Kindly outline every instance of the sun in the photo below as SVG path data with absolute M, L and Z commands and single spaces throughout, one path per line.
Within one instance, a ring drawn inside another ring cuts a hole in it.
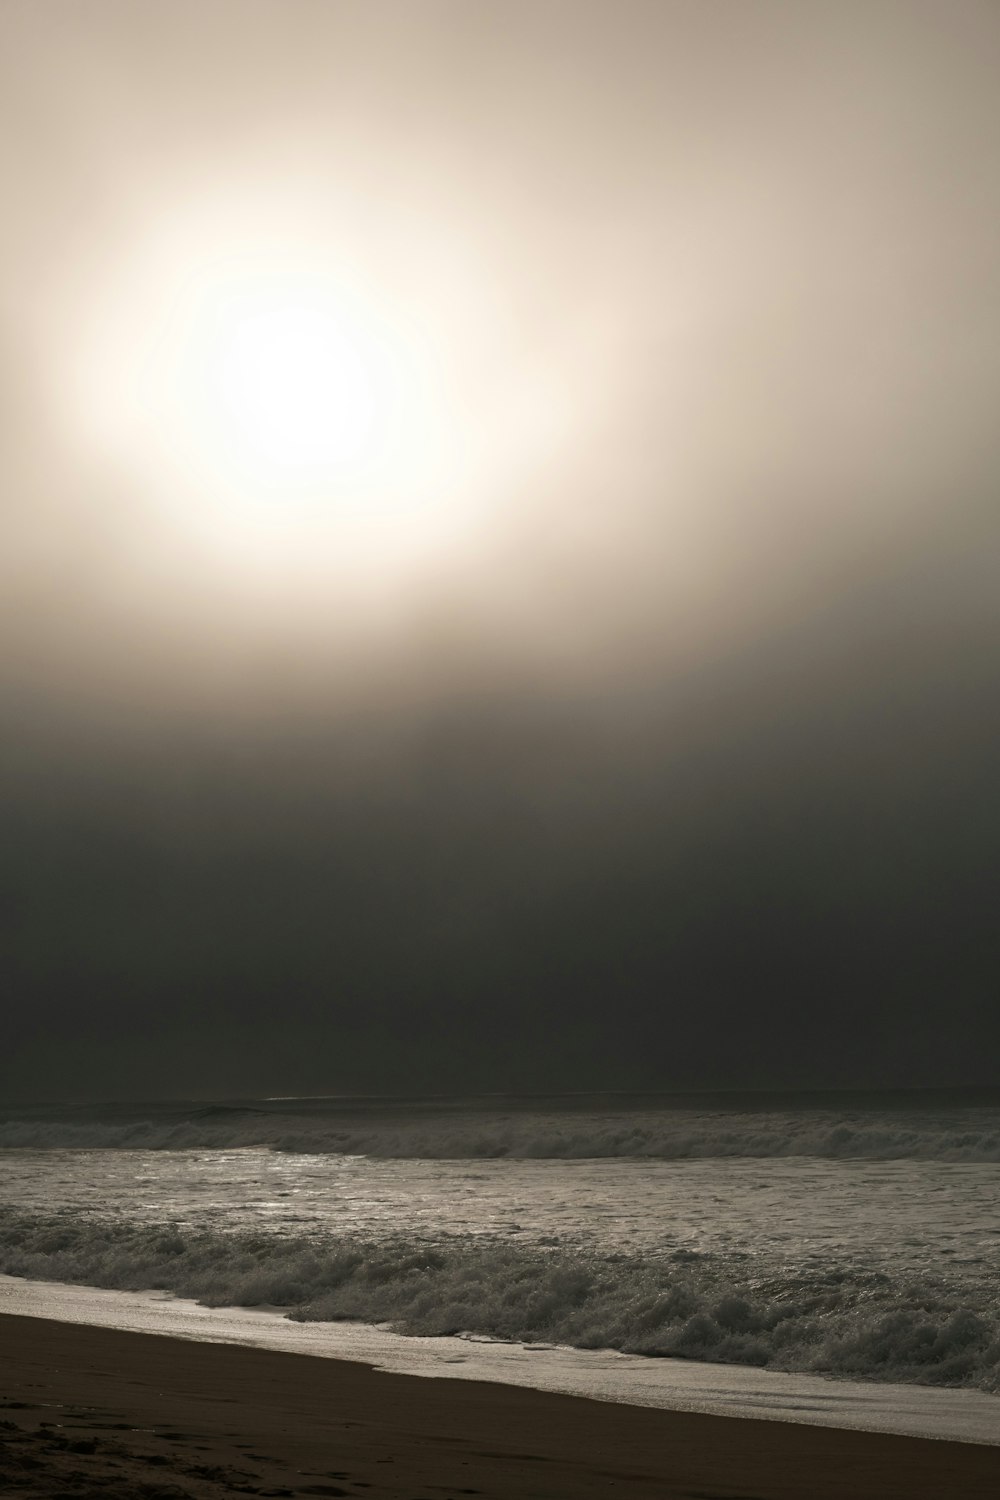
M 499 548 L 527 477 L 564 449 L 578 421 L 579 360 L 553 352 L 510 309 L 504 283 L 487 250 L 454 226 L 416 212 L 375 214 L 371 198 L 321 204 L 309 183 L 284 189 L 263 182 L 166 202 L 96 269 L 75 277 L 59 319 L 60 399 L 84 458 L 110 492 L 103 505 L 114 552 L 138 590 L 174 609 L 177 599 L 218 594 L 252 613 L 266 600 L 314 619 L 328 608 L 388 611 L 487 560 Z
M 181 492 L 200 491 L 207 508 L 220 503 L 251 526 L 255 514 L 274 525 L 289 524 L 302 514 L 344 518 L 365 513 L 372 517 L 418 502 L 434 422 L 429 374 L 401 316 L 392 317 L 342 266 L 310 264 L 308 256 L 284 255 L 247 268 L 217 265 L 211 256 L 175 290 L 156 325 L 146 326 L 141 347 L 127 352 L 146 452 L 159 448 Z
M 217 423 L 219 447 L 228 447 L 236 459 L 249 459 L 283 481 L 307 476 L 339 482 L 361 474 L 384 458 L 398 429 L 400 396 L 391 365 L 373 332 L 327 296 L 315 293 L 288 296 L 278 293 L 228 310 L 209 350 L 200 398 L 206 407 L 205 418 Z
M 369 271 L 361 254 L 338 253 L 333 239 L 270 229 L 260 218 L 224 228 L 195 214 L 168 224 L 145 245 L 133 247 L 120 273 L 87 299 L 88 315 L 76 339 L 75 411 L 88 443 L 118 467 L 152 547 L 168 534 L 193 557 L 252 578 L 254 573 L 388 575 L 418 566 L 421 557 L 446 549 L 469 508 L 454 504 L 456 428 L 441 356 L 411 307 Z
M 425 380 L 398 329 L 388 325 L 373 306 L 335 275 L 297 270 L 230 279 L 188 314 L 183 332 L 157 373 L 195 461 L 216 486 L 238 490 L 244 501 L 279 499 L 292 508 L 304 500 L 322 501 L 343 514 L 387 495 L 406 473 L 416 474 L 427 429 Z

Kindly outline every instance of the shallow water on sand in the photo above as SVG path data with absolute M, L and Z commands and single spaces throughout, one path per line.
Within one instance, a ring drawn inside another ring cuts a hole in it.
M 887 1383 L 833 1382 L 815 1377 L 696 1362 L 656 1361 L 617 1353 L 453 1338 L 410 1338 L 364 1324 L 308 1325 L 290 1323 L 273 1312 L 243 1309 L 209 1309 L 192 1302 L 151 1293 L 131 1293 L 29 1282 L 0 1275 L 0 1313 L 12 1313 L 203 1341 L 220 1342 L 357 1361 L 400 1374 L 494 1382 L 655 1408 L 782 1421 L 1000 1445 L 996 1399 L 976 1392 L 925 1389 Z

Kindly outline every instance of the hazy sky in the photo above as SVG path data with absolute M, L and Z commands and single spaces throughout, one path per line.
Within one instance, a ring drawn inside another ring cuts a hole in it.
M 1000 305 L 1000 10 L 990 2 L 455 0 L 0 0 L 0 707 L 4 722 L 2 880 L 6 990 L 0 1096 L 383 1089 L 795 1086 L 995 1082 L 1000 1029 L 997 943 Z

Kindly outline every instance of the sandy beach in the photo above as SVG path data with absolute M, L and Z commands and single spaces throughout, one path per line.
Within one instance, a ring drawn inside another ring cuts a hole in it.
M 502 1386 L 400 1376 L 330 1359 L 192 1342 L 14 1316 L 0 1318 L 0 1488 L 5 1496 L 76 1500 L 207 1500 L 229 1494 L 362 1496 L 417 1500 L 466 1495 L 574 1500 L 620 1493 L 642 1500 L 853 1500 L 994 1497 L 1000 1490 L 1000 1449 L 991 1447 L 728 1418 L 647 1410 Z

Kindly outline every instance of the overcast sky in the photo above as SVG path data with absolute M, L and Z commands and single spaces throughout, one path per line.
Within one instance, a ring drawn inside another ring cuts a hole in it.
M 1000 301 L 1000 12 L 993 3 L 580 1 L 0 0 L 0 583 L 5 1011 L 0 1097 L 107 1097 L 265 1091 L 759 1087 L 995 1082 L 1000 1030 L 997 944 Z

